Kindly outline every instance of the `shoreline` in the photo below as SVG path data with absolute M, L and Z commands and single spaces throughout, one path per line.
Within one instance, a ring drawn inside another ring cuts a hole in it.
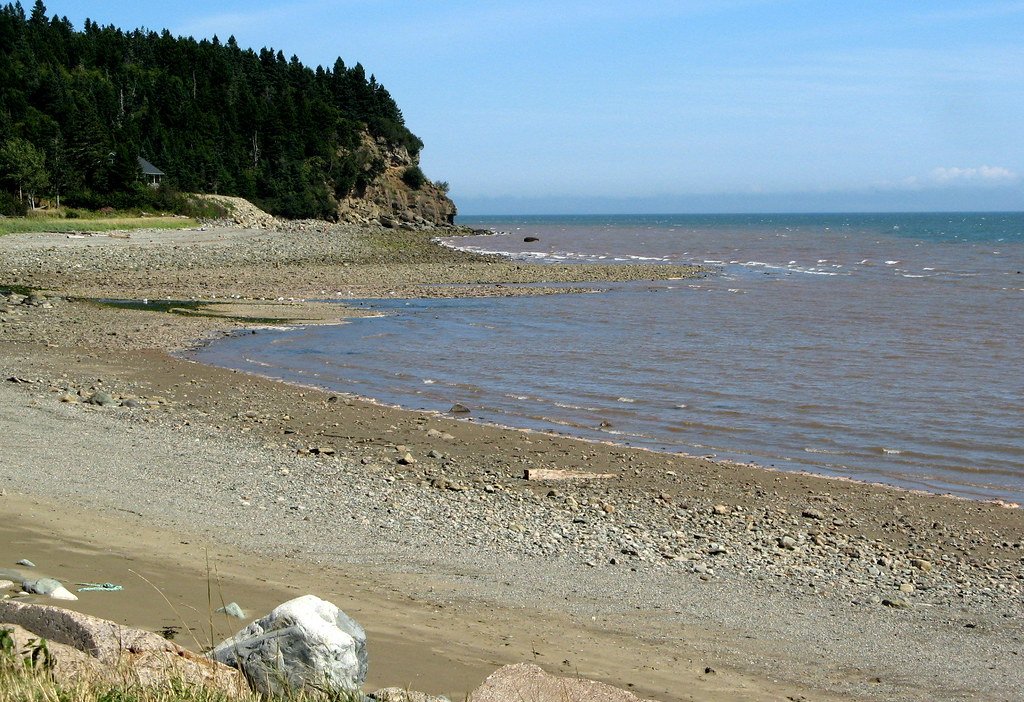
M 463 634 L 490 652 L 482 660 L 511 662 L 533 658 L 554 672 L 596 677 L 655 699 L 777 699 L 802 695 L 815 699 L 966 699 L 972 694 L 1007 700 L 1020 686 L 1022 524 L 1021 511 L 808 476 L 482 425 L 402 410 L 175 358 L 152 348 L 181 349 L 191 339 L 245 326 L 239 320 L 110 309 L 56 299 L 51 308 L 27 308 L 0 327 L 0 369 L 29 383 L 3 383 L 0 404 L 8 434 L 31 448 L 4 456 L 3 486 L 38 498 L 161 528 L 162 533 L 195 533 L 262 566 L 367 572 L 368 592 L 394 592 L 440 609 L 473 613 L 455 620 L 483 627 Z M 93 387 L 141 399 L 143 407 L 104 409 L 58 399 Z M 524 466 L 615 474 L 616 478 L 554 483 L 522 480 Z M 182 269 L 167 261 L 155 278 L 195 290 L 228 271 Z M 534 267 L 471 262 L 454 277 L 491 276 L 476 285 L 496 286 L 494 270 L 539 276 Z M 431 675 L 445 676 L 443 636 L 427 640 L 420 662 Z M 42 263 L 37 274 L 81 290 L 99 285 L 78 273 L 54 278 Z M 120 270 L 99 275 L 126 292 L 144 276 Z M 390 605 L 378 614 L 423 622 L 426 615 Z M 95 436 L 95 449 L 61 454 L 83 434 Z M 340 275 L 346 267 L 335 260 L 312 271 L 313 277 Z M 258 288 L 278 284 L 278 273 L 252 270 Z M 539 656 L 525 647 L 531 635 L 555 642 Z M 5 509 L 4 523 L 21 534 L 16 510 Z M 205 515 L 217 528 L 188 519 L 193 512 Z M 521 646 L 508 647 L 500 639 L 510 631 Z M 52 435 L 39 438 L 37 429 L 52 420 Z M 443 269 L 428 267 L 416 274 L 421 281 Z M 116 538 L 111 528 L 98 530 L 98 541 Z M 54 466 L 63 466 L 67 477 L 52 481 Z M 148 465 L 133 465 L 141 444 Z M 197 467 L 186 471 L 176 450 Z M 615 657 L 633 645 L 628 662 Z
M 1011 510 L 1021 509 L 1021 504 L 999 498 L 986 498 L 907 487 L 895 484 L 830 474 L 802 469 L 789 469 L 766 465 L 753 461 L 743 461 L 698 455 L 680 451 L 640 446 L 577 434 L 567 431 L 543 430 L 475 418 L 464 419 L 445 411 L 414 408 L 349 391 L 335 390 L 324 386 L 276 377 L 272 375 L 202 361 L 189 357 L 190 353 L 235 334 L 245 334 L 252 330 L 266 329 L 285 332 L 315 326 L 348 323 L 339 322 L 302 322 L 277 326 L 246 326 L 236 330 L 226 330 L 221 337 L 201 340 L 197 345 L 171 354 L 175 358 L 202 365 L 246 374 L 298 388 L 329 394 L 333 394 L 382 408 L 439 419 L 449 419 L 508 432 L 514 432 L 552 439 L 565 438 L 581 443 L 650 453 L 658 456 L 711 463 L 722 468 L 736 467 L 774 473 L 789 474 L 892 491 L 896 493 L 984 504 Z M 372 313 L 358 318 L 365 319 L 378 318 L 385 315 Z

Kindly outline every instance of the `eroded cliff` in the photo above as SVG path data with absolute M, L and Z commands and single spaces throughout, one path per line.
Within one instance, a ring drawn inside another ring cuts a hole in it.
M 403 146 L 397 146 L 364 133 L 358 154 L 363 170 L 361 181 L 349 195 L 339 200 L 338 215 L 340 221 L 364 224 L 379 224 L 386 227 L 404 227 L 422 229 L 452 226 L 457 211 L 454 202 L 446 195 L 446 186 L 436 184 L 424 178 L 419 170 L 419 157 L 413 155 Z

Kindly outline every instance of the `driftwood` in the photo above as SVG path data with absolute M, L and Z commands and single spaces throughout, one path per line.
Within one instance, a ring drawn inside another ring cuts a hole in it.
M 531 481 L 554 480 L 568 480 L 609 479 L 617 477 L 615 473 L 594 473 L 583 471 L 555 469 L 531 468 L 524 469 L 524 479 Z

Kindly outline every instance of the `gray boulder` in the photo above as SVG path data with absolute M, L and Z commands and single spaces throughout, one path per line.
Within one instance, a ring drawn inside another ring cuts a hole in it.
M 210 655 L 217 661 L 241 670 L 255 691 L 268 695 L 288 695 L 301 691 L 309 693 L 357 690 L 365 680 L 368 668 L 364 629 L 336 606 L 313 595 L 307 595 L 284 603 L 262 618 L 252 623 L 214 648 Z

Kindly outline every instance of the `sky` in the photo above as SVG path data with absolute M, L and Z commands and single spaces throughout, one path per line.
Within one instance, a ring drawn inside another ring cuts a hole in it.
M 234 36 L 242 47 L 272 47 L 311 66 L 360 63 L 392 93 L 413 132 L 423 139 L 422 168 L 431 179 L 448 181 L 461 214 L 504 214 L 972 210 L 1024 210 L 1024 0 L 900 0 L 847 2 L 786 0 L 333 0 L 249 0 L 116 3 L 87 0 L 50 0 L 47 12 L 68 17 L 80 30 L 86 18 L 128 29 L 142 27 L 201 38 Z

